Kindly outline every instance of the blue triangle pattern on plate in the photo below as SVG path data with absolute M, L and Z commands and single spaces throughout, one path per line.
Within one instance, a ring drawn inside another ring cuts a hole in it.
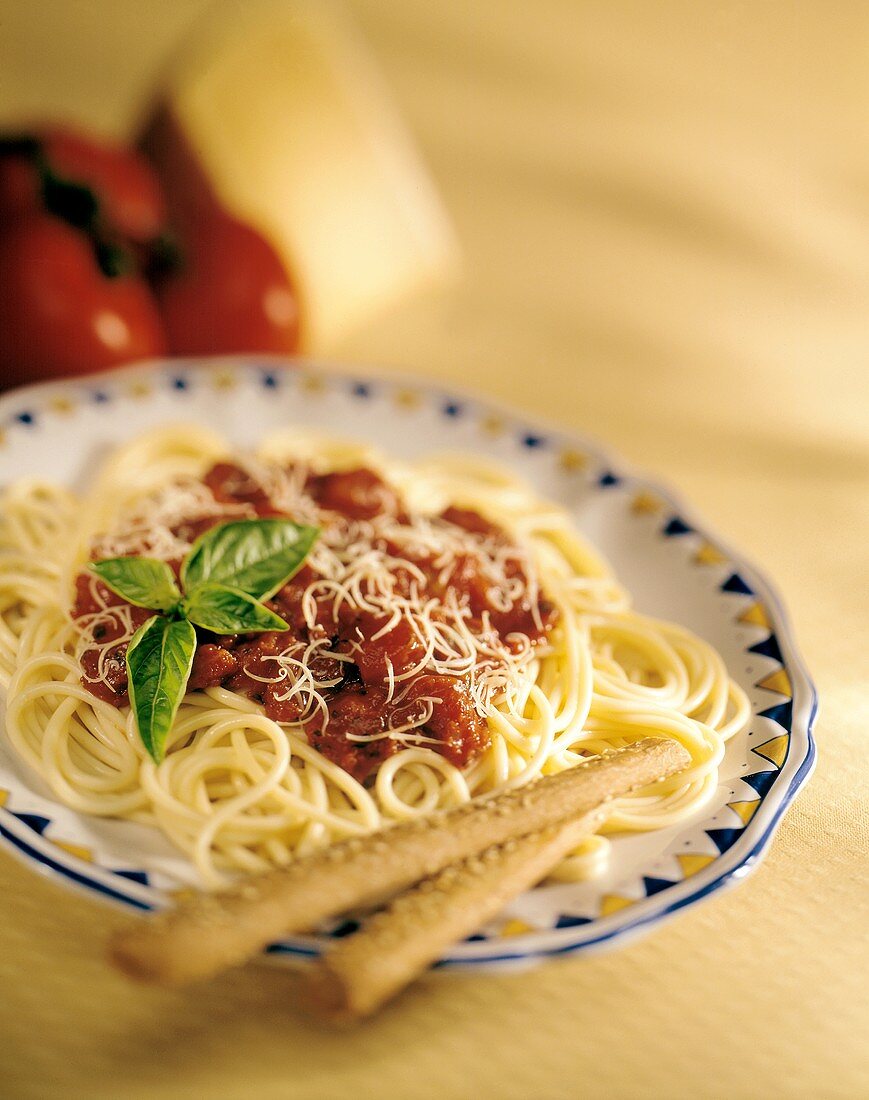
M 662 532 L 665 537 L 674 537 L 691 533 L 694 529 L 678 517 L 672 517 L 664 527 Z
M 715 844 L 721 854 L 725 853 L 740 837 L 742 830 L 741 828 L 725 828 L 723 829 L 706 830 L 706 834 Z
M 747 595 L 755 594 L 751 588 L 738 573 L 733 573 L 720 587 L 722 591 Z
M 647 877 L 643 876 L 643 883 L 646 896 L 651 896 L 660 892 L 674 885 L 673 881 L 655 877 Z
M 740 779 L 758 793 L 761 799 L 764 797 L 772 785 L 778 773 L 778 769 L 770 770 L 741 776 Z
M 145 886 L 150 885 L 148 876 L 146 872 L 137 870 L 119 870 L 115 869 L 112 873 L 118 876 L 139 884 Z
M 788 700 L 759 712 L 759 715 L 770 719 L 790 732 L 792 722 L 793 706 L 792 700 Z
M 619 485 L 621 480 L 616 474 L 611 471 L 606 471 L 598 478 L 598 485 L 605 488 Z
M 24 813 L 15 813 L 15 817 L 39 835 L 43 835 L 44 831 L 51 824 L 51 820 L 36 814 Z
M 342 938 L 357 932 L 361 924 L 355 920 L 349 919 L 340 923 L 327 934 L 335 938 Z
M 771 633 L 767 638 L 749 647 L 748 651 L 760 655 L 768 657 L 783 664 L 783 660 L 776 636 Z
M 592 918 L 570 915 L 560 915 L 556 921 L 555 928 L 562 928 L 575 927 L 590 923 Z

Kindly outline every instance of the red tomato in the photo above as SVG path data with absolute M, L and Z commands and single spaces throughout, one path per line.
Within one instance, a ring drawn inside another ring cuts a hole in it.
M 38 144 L 45 167 L 60 179 L 89 187 L 98 202 L 100 222 L 110 233 L 134 244 L 144 244 L 159 236 L 165 226 L 166 210 L 158 178 L 145 158 L 138 152 L 119 145 L 92 138 L 66 127 L 42 127 L 31 133 Z M 0 221 L 25 209 L 42 209 L 40 172 L 34 156 L 8 155 L 0 158 Z
M 27 211 L 38 209 L 39 201 L 39 184 L 37 171 L 32 161 L 25 155 L 2 153 L 0 157 L 0 226 Z
M 299 314 L 297 294 L 284 267 L 271 245 L 256 230 L 225 214 L 210 210 L 181 233 L 182 260 L 180 270 L 166 277 L 157 289 L 170 352 L 184 355 L 247 352 L 295 353 L 299 346 Z
M 137 151 L 102 140 L 96 140 L 68 128 L 46 128 L 39 133 L 47 163 L 58 175 L 90 186 L 100 202 L 103 219 L 108 227 L 125 239 L 137 243 L 146 243 L 159 235 L 165 226 L 166 212 L 159 181 L 147 160 Z
M 0 234 L 0 379 L 4 386 L 96 370 L 130 360 L 162 354 L 166 345 L 154 299 L 145 283 L 137 277 L 124 275 L 109 279 L 101 270 L 88 236 L 50 215 L 34 213 L 22 216 Z

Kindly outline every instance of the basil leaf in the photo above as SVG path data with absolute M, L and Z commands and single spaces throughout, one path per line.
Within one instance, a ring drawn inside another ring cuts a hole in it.
M 177 605 L 181 597 L 173 572 L 166 562 L 144 557 L 122 557 L 90 563 L 90 568 L 112 591 L 133 605 L 164 612 L 172 611 Z
M 280 589 L 300 567 L 319 533 L 319 528 L 300 525 L 282 518 L 263 518 L 228 522 L 206 531 L 194 543 L 182 566 L 181 579 L 187 593 L 203 583 L 210 582 L 230 586 L 258 599 L 267 599 Z
M 203 628 L 219 634 L 229 634 L 268 631 L 284 631 L 289 629 L 288 624 L 280 617 L 254 598 L 241 590 L 224 585 L 208 583 L 198 586 L 186 597 L 182 605 L 183 612 L 189 621 Z
M 171 620 L 162 616 L 154 616 L 141 626 L 131 640 L 126 656 L 130 701 L 135 715 L 140 738 L 154 761 L 159 763 L 164 756 L 166 741 L 187 686 L 196 648 L 196 634 L 192 624 L 183 620 Z

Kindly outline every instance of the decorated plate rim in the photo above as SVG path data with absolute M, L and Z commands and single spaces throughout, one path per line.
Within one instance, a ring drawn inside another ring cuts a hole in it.
M 818 708 L 818 694 L 795 641 L 792 624 L 776 587 L 757 567 L 719 538 L 694 508 L 668 486 L 647 475 L 635 473 L 606 447 L 586 434 L 519 413 L 509 405 L 474 393 L 461 385 L 444 385 L 406 371 L 363 368 L 320 360 L 288 360 L 266 356 L 224 356 L 219 358 L 158 360 L 70 379 L 43 382 L 12 390 L 0 397 L 0 440 L 14 430 L 36 431 L 41 412 L 61 409 L 74 415 L 76 394 L 107 404 L 115 396 L 129 401 L 131 384 L 163 378 L 167 387 L 138 396 L 147 399 L 186 391 L 191 380 L 207 374 L 213 379 L 240 374 L 257 378 L 267 388 L 278 389 L 289 379 L 320 388 L 343 385 L 360 398 L 374 398 L 382 388 L 438 403 L 447 419 L 473 410 L 480 416 L 495 417 L 512 428 L 526 448 L 553 446 L 578 452 L 590 459 L 599 486 L 629 484 L 640 494 L 649 494 L 666 506 L 668 513 L 718 551 L 768 615 L 769 637 L 777 643 L 782 667 L 792 687 L 790 722 L 785 753 L 780 763 L 760 755 L 773 765 L 773 777 L 748 823 L 730 830 L 740 835 L 701 871 L 670 883 L 612 914 L 567 926 L 521 933 L 504 939 L 461 943 L 439 961 L 437 968 L 516 967 L 547 957 L 609 947 L 631 939 L 721 889 L 735 885 L 748 875 L 765 855 L 787 809 L 813 771 L 817 752 L 813 731 Z M 23 814 L 18 815 L 5 804 L 13 792 L 0 792 L 0 844 L 23 862 L 54 879 L 108 902 L 145 912 L 165 903 L 158 891 L 138 881 L 135 874 L 100 867 L 60 848 Z M 323 938 L 289 937 L 267 948 L 268 959 L 298 963 L 321 953 Z

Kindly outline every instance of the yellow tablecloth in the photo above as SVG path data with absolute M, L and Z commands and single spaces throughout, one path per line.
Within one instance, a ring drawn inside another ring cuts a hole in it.
M 727 539 L 743 549 L 780 582 L 822 697 L 818 771 L 783 823 L 768 859 L 751 879 L 618 952 L 554 963 L 518 977 L 430 979 L 361 1031 L 336 1036 L 298 1017 L 286 973 L 254 966 L 191 992 L 140 991 L 110 972 L 103 959 L 105 937 L 120 915 L 0 856 L 1 1094 L 11 1097 L 501 1097 L 861 1097 L 869 1095 L 865 766 L 869 534 L 869 257 L 866 122 L 869 7 L 861 0 L 522 2 L 355 0 L 352 9 L 417 134 L 456 220 L 467 258 L 462 286 L 382 320 L 341 349 L 347 359 L 403 365 L 459 382 L 603 437 L 630 461 L 678 485 Z M 165 50 L 203 6 L 201 0 L 96 0 L 24 4 L 0 1 L 0 117 L 56 110 L 120 131 L 129 122 Z

